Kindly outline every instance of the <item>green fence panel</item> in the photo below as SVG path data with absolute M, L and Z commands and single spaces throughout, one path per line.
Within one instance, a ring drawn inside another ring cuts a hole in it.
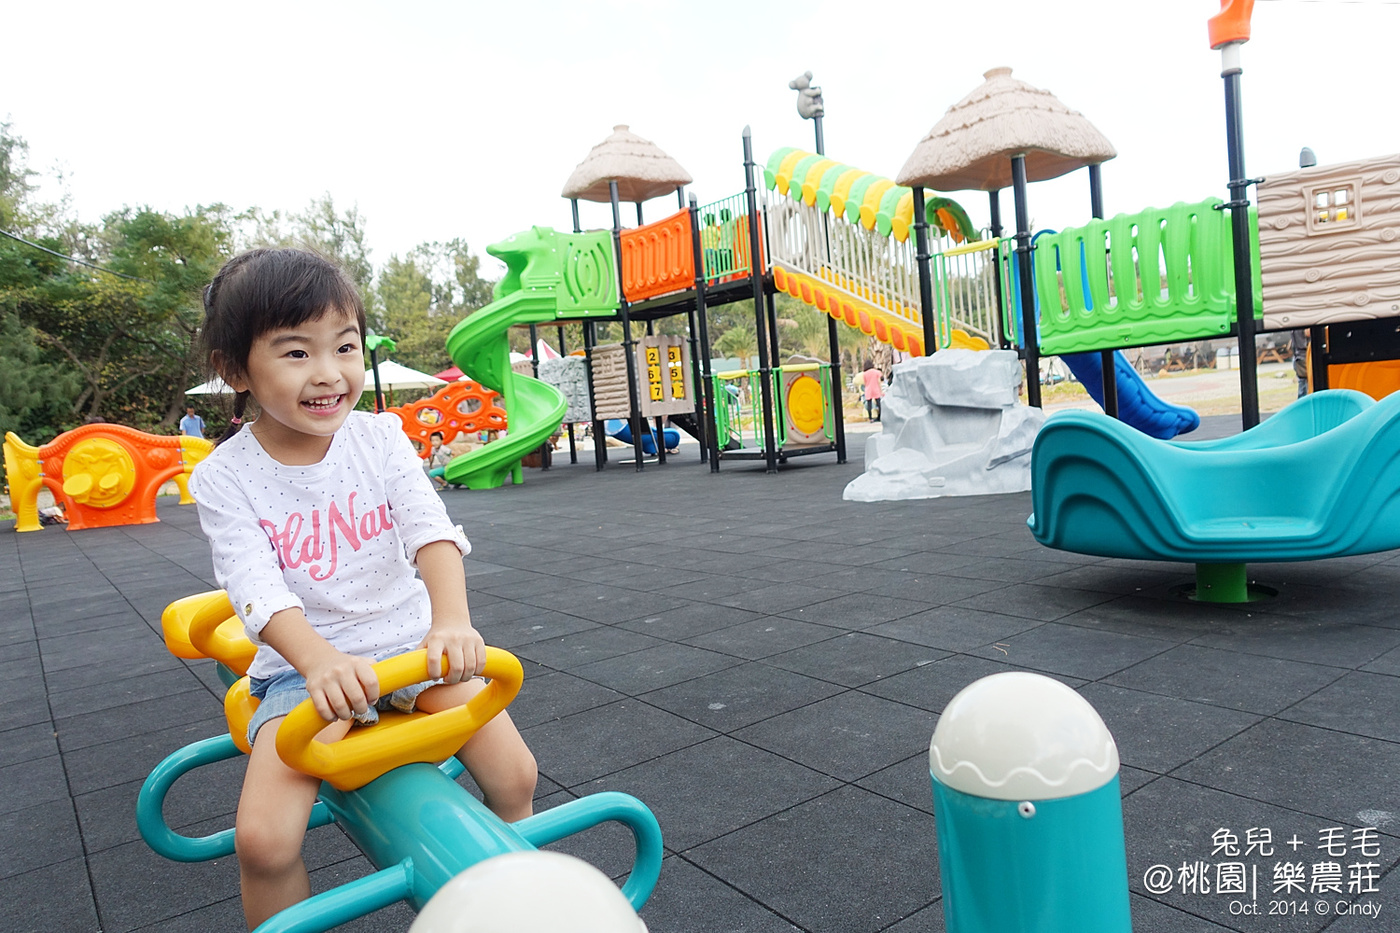
M 1033 257 L 1039 313 L 1040 352 L 1049 355 L 1223 337 L 1230 334 L 1235 324 L 1235 292 L 1229 215 L 1215 198 L 1119 216 L 1036 238 Z M 1258 282 L 1257 244 L 1253 251 L 1254 279 Z

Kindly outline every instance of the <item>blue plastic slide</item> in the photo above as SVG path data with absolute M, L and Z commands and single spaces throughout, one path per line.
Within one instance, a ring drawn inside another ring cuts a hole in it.
M 632 444 L 632 435 L 630 426 L 625 419 L 609 419 L 604 423 L 608 435 L 626 444 Z M 645 455 L 655 455 L 657 451 L 656 446 L 656 430 L 650 429 L 642 437 L 642 450 Z M 666 428 L 663 433 L 666 450 L 673 450 L 679 445 L 680 437 L 679 431 L 673 428 Z
M 1117 385 L 1119 420 L 1153 438 L 1167 440 L 1196 429 L 1200 424 L 1199 414 L 1192 409 L 1167 403 L 1150 390 L 1121 352 L 1115 351 L 1115 369 Z M 1077 354 L 1062 354 L 1061 358 L 1100 406 L 1104 404 L 1101 355 L 1097 351 Z M 1012 307 L 1020 309 L 1019 279 L 1012 274 Z M 1080 253 L 1081 273 L 1086 280 L 1085 291 L 1088 295 L 1086 260 Z M 1038 232 L 1034 239 L 1057 231 L 1047 229 Z M 1038 290 L 1035 294 L 1037 319 L 1040 313 Z
M 1166 440 L 1195 430 L 1200 424 L 1199 415 L 1193 409 L 1168 403 L 1153 393 L 1121 352 L 1114 352 L 1117 386 L 1119 420 L 1151 437 Z M 1101 355 L 1097 352 L 1061 355 L 1061 357 L 1099 405 L 1104 405 Z

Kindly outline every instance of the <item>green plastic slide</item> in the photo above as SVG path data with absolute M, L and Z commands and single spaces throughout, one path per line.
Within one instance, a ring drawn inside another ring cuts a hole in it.
M 557 320 L 613 316 L 618 308 L 617 275 L 610 232 L 567 234 L 545 227 L 534 227 L 488 247 L 487 252 L 507 263 L 507 273 L 494 289 L 494 300 L 456 325 L 446 341 L 450 358 L 468 377 L 504 396 L 509 429 L 503 438 L 453 459 L 444 470 L 445 480 L 474 489 L 498 488 L 511 476 L 516 483 L 522 482 L 521 458 L 535 450 L 560 427 L 567 405 L 563 395 L 551 385 L 511 371 L 508 332 L 514 326 L 551 323 Z

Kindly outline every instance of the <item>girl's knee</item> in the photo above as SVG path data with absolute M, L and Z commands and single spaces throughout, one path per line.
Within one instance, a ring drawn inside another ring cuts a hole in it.
M 477 781 L 493 810 L 507 810 L 513 813 L 528 812 L 533 800 L 538 778 L 537 762 L 528 749 L 522 748 L 519 753 L 493 763 L 487 772 L 480 775 Z
M 257 875 L 279 875 L 291 870 L 300 863 L 304 828 L 289 826 L 288 822 L 239 814 L 235 830 L 235 850 L 242 870 Z
M 537 761 L 528 749 L 524 749 L 512 769 L 512 780 L 515 790 L 526 800 L 532 799 L 537 785 L 538 775 Z
M 533 811 L 533 802 L 538 774 L 533 757 L 526 753 L 525 758 L 495 772 L 486 782 L 477 782 L 482 789 L 486 805 L 504 821 L 513 822 L 529 816 Z

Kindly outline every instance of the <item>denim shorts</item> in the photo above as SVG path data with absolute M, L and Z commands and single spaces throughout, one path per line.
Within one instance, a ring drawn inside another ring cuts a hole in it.
M 258 732 L 269 720 L 287 715 L 302 702 L 309 698 L 305 678 L 293 669 L 262 679 L 250 678 L 250 694 L 261 702 L 248 723 L 247 737 L 251 747 Z M 377 723 L 379 711 L 397 710 L 406 713 L 414 711 L 417 698 L 425 690 L 443 681 L 437 680 L 417 683 L 394 691 L 387 696 L 383 696 L 364 713 L 355 717 L 356 722 L 367 725 Z

